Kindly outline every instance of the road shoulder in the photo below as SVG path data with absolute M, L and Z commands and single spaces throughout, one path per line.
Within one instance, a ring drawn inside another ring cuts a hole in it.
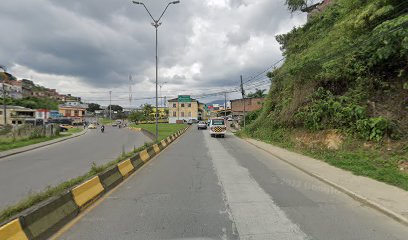
M 253 139 L 243 139 L 248 143 L 274 156 L 300 170 L 332 186 L 355 199 L 383 213 L 397 221 L 408 226 L 408 198 L 408 192 L 393 186 L 365 177 L 353 175 L 352 173 L 335 167 L 321 161 L 296 153 Z

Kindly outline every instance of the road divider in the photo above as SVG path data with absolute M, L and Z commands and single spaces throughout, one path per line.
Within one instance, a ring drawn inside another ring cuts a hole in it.
M 52 233 L 54 228 L 56 230 L 60 228 L 77 216 L 80 210 L 78 205 L 76 204 L 70 191 L 68 191 L 61 195 L 48 200 L 42 204 L 34 208 L 30 209 L 24 214 L 21 216 L 21 220 L 24 224 L 27 235 L 30 239 L 45 239 L 49 237 Z
M 79 207 L 83 207 L 97 197 L 104 191 L 104 189 L 100 181 L 99 176 L 95 176 L 87 181 L 72 189 L 72 193 L 75 201 L 76 203 Z
M 11 221 L 4 225 L 0 227 L 0 239 L 3 240 L 23 240 L 28 239 L 22 228 L 20 221 L 20 219 L 13 219 L 15 220 Z
M 147 150 L 142 150 L 144 151 L 141 151 L 139 155 L 140 155 L 140 159 L 144 162 L 147 162 L 149 160 L 150 156 Z
M 113 166 L 104 172 L 98 175 L 103 186 L 105 190 L 109 191 L 111 189 L 118 185 L 123 179 L 123 177 L 120 171 L 119 170 L 118 166 Z
M 158 154 L 172 142 L 184 133 L 189 128 L 187 127 L 162 140 L 159 144 L 155 144 L 135 154 L 129 158 L 113 166 L 58 196 L 53 197 L 37 204 L 30 208 L 16 215 L 0 225 L 0 240 L 38 240 L 47 239 L 54 234 L 66 224 L 75 218 L 81 212 L 91 205 L 94 201 L 107 192 L 112 189 L 142 166 L 154 156 Z
M 134 168 L 129 158 L 128 160 L 126 160 L 118 164 L 118 168 L 123 177 L 127 177 L 128 175 L 134 171 Z
M 153 147 L 154 150 L 156 154 L 160 152 L 160 148 L 159 148 L 158 144 L 154 144 Z

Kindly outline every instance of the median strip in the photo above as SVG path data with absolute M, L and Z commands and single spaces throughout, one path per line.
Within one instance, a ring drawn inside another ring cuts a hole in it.
M 0 224 L 0 240 L 29 239 L 39 240 L 48 238 L 77 216 L 81 212 L 94 203 L 94 201 L 123 181 L 127 177 L 166 147 L 183 133 L 189 127 L 187 127 L 167 137 L 168 142 L 162 141 L 136 153 L 113 166 L 108 167 L 107 169 L 68 190 L 58 196 L 52 197 L 33 206 L 17 214 L 2 224 Z

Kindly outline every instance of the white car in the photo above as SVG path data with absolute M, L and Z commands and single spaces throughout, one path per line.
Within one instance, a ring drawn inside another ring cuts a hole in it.
M 203 129 L 207 129 L 207 123 L 203 121 L 201 121 L 197 124 L 197 128 L 198 130 Z
M 209 130 L 211 137 L 215 137 L 219 136 L 224 137 L 226 133 L 227 128 L 225 119 L 221 118 L 213 118 L 209 120 Z

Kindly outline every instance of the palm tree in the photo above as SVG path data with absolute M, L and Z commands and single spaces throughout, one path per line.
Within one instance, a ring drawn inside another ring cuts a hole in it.
M 246 96 L 249 98 L 263 98 L 267 95 L 264 92 L 267 90 L 265 89 L 258 89 L 256 88 L 254 93 L 250 93 Z

